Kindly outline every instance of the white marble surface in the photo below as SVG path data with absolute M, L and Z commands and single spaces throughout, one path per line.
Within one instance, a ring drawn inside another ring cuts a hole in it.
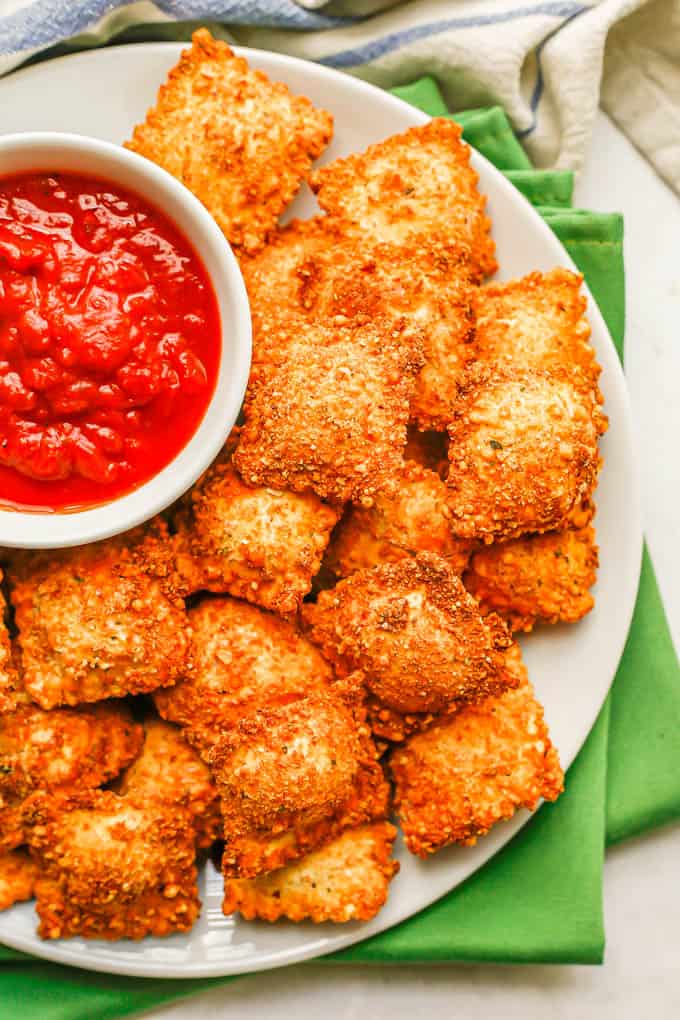
M 680 839 L 680 824 L 616 848 L 608 854 L 605 878 L 607 946 L 604 967 L 546 966 L 342 966 L 307 965 L 236 980 L 225 987 L 150 1013 L 157 1020 L 241 1020 L 280 1020 L 281 1016 L 304 1020 L 398 1020 L 426 1016 L 434 1020 L 456 1016 L 471 1020 L 564 1020 L 667 1018 L 680 1016 L 680 925 L 680 884 L 677 879 Z M 628 316 L 626 362 L 637 432 L 637 448 L 646 530 L 676 643 L 680 648 L 680 544 L 677 540 L 680 482 L 680 201 L 666 188 L 643 159 L 603 114 L 599 116 L 588 162 L 577 189 L 577 204 L 595 209 L 625 212 Z

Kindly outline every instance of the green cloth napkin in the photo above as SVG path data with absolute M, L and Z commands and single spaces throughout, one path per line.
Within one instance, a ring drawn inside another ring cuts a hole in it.
M 680 816 L 680 674 L 649 556 L 645 553 L 634 619 L 614 687 L 582 751 L 568 772 L 566 793 L 557 803 L 546 805 L 509 845 L 466 883 L 418 915 L 386 932 L 330 958 L 328 962 L 476 961 L 600 963 L 603 955 L 602 874 L 605 845 Z M 539 210 L 583 272 L 607 322 L 618 351 L 622 354 L 624 319 L 624 285 L 621 217 L 571 209 L 572 175 L 568 172 L 533 172 L 502 110 L 495 108 L 458 114 L 467 140 L 494 162 Z M 0 1015 L 19 1020 L 102 1020 L 121 1017 L 233 979 L 162 981 L 100 975 L 43 963 L 0 946 Z M 426 78 L 393 92 L 432 115 L 448 114 L 433 78 Z

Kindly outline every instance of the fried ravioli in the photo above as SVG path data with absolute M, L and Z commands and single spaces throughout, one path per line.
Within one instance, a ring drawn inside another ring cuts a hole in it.
M 339 577 L 345 577 L 358 570 L 398 561 L 422 551 L 435 553 L 447 560 L 457 574 L 461 574 L 467 563 L 472 546 L 470 542 L 456 538 L 452 533 L 447 486 L 436 473 L 413 462 L 405 462 L 398 477 L 395 492 L 376 496 L 372 507 L 350 506 L 334 532 L 324 563 Z
M 387 899 L 389 883 L 400 867 L 390 856 L 397 829 L 387 822 L 379 822 L 348 830 L 321 848 L 293 864 L 255 879 L 225 879 L 224 914 L 238 912 L 247 920 L 260 919 L 273 922 L 283 917 L 296 922 L 308 919 L 316 923 L 330 921 L 338 923 L 369 920 L 376 915 Z
M 87 546 L 26 555 L 11 576 L 13 602 L 26 691 L 45 709 L 65 704 L 70 705 L 147 692 L 173 683 L 186 671 L 191 651 L 184 603 L 167 579 L 156 576 L 154 559 L 146 556 L 144 542 L 128 547 L 128 535 Z
M 446 230 L 448 239 L 465 243 L 471 250 L 472 263 L 479 279 L 495 271 L 494 244 L 489 235 L 490 221 L 484 213 L 485 199 L 478 191 L 478 175 L 470 164 L 470 149 L 461 139 L 461 129 L 457 124 L 442 118 L 435 118 L 422 127 L 416 127 L 371 146 L 363 153 L 340 159 L 313 172 L 309 179 L 321 207 L 340 228 L 370 241 L 399 243 L 407 239 L 426 238 Z
M 460 392 L 452 423 L 449 427 L 449 502 L 452 512 L 452 529 L 459 537 L 489 541 L 567 527 L 570 514 L 595 485 L 600 462 L 596 441 L 607 425 L 594 396 L 575 388 L 567 374 L 552 372 L 493 372 L 480 367 L 471 373 Z
M 156 802 L 166 807 L 177 805 L 189 812 L 193 820 L 197 848 L 203 848 L 211 845 L 221 833 L 221 816 L 217 792 L 206 765 L 195 750 L 185 740 L 179 728 L 156 718 L 150 718 L 144 721 L 144 744 L 140 755 L 125 771 L 117 787 L 119 793 L 145 803 Z
M 343 830 L 386 815 L 389 792 L 375 748 L 357 709 L 329 692 L 313 694 L 249 713 L 214 746 L 208 757 L 222 799 L 225 845 L 222 867 L 225 878 L 251 878 L 273 870 L 317 848 Z
M 580 290 L 583 277 L 566 269 L 559 268 L 547 273 L 534 272 L 521 279 L 482 287 L 477 292 L 476 312 L 477 324 L 477 342 L 480 359 L 491 365 L 524 370 L 568 370 L 573 380 L 583 379 L 584 385 L 595 391 L 601 369 L 595 359 L 595 352 L 589 341 L 591 330 L 585 315 L 588 302 Z
M 206 599 L 190 611 L 189 616 L 196 648 L 193 667 L 188 676 L 172 688 L 155 692 L 154 699 L 161 716 L 183 726 L 194 744 L 202 749 L 210 748 L 222 731 L 230 728 L 251 709 L 324 689 L 333 681 L 332 671 L 319 652 L 299 631 L 296 626 L 256 607 L 230 598 Z
M 147 935 L 161 936 L 190 930 L 201 907 L 197 891 L 193 828 L 189 813 L 175 805 L 166 808 L 155 802 L 138 802 L 103 791 L 90 791 L 61 800 L 43 796 L 34 798 L 29 814 L 29 844 L 40 865 L 40 875 L 35 886 L 40 937 L 49 939 L 79 936 L 112 940 L 123 938 L 139 939 Z
M 338 511 L 325 504 L 313 493 L 291 493 L 263 487 L 252 488 L 243 482 L 226 456 L 212 466 L 186 498 L 184 510 L 178 517 L 177 523 L 190 557 L 190 587 L 220 593 L 226 592 L 282 614 L 294 613 L 311 587 L 313 576 L 317 573 L 333 527 L 338 519 Z
M 317 216 L 308 220 L 295 220 L 271 234 L 265 247 L 253 257 L 242 260 L 241 267 L 250 302 L 255 348 L 262 327 L 273 314 L 283 315 L 296 314 L 300 308 L 300 278 L 298 274 L 299 267 L 307 260 L 316 256 L 340 242 L 341 236 L 330 227 L 327 217 Z
M 115 777 L 138 753 L 143 739 L 141 727 L 135 723 L 125 706 L 102 704 L 82 709 L 57 709 L 46 711 L 34 705 L 21 707 L 14 712 L 0 717 L 0 848 L 13 848 L 24 842 L 23 808 L 26 798 L 35 791 L 73 791 L 96 787 Z
M 0 911 L 6 910 L 15 903 L 31 899 L 33 895 L 35 882 L 38 876 L 38 866 L 24 849 L 0 852 Z
M 365 501 L 394 483 L 406 438 L 409 404 L 423 356 L 396 331 L 390 331 L 379 321 L 357 327 L 328 327 L 301 320 L 273 324 L 264 348 L 255 356 L 244 409 L 246 419 L 233 462 L 247 484 L 299 491 L 314 490 L 320 497 L 341 503 L 351 499 Z
M 290 315 L 301 314 L 314 324 L 358 326 L 381 320 L 389 332 L 400 331 L 403 343 L 422 344 L 424 361 L 411 402 L 411 417 L 422 429 L 447 427 L 460 373 L 477 358 L 474 337 L 474 297 L 468 248 L 436 238 L 423 238 L 401 244 L 379 244 L 372 246 L 363 239 L 338 237 L 317 218 L 305 231 L 302 222 L 283 232 L 272 247 L 265 249 L 245 272 L 254 313 L 254 341 L 256 352 L 273 321 L 283 321 Z
M 542 710 L 529 683 L 518 646 L 514 645 L 508 654 L 508 664 L 520 681 L 519 686 L 475 704 L 465 706 L 455 716 L 413 736 L 392 754 L 391 767 L 395 783 L 395 805 L 407 847 L 413 853 L 424 858 L 452 842 L 471 846 L 498 822 L 509 818 L 520 808 L 534 810 L 540 799 L 555 800 L 563 790 L 563 776 L 556 751 L 550 741 Z
M 362 671 L 370 695 L 369 710 L 374 734 L 397 741 L 412 729 L 427 724 L 434 715 L 455 710 L 460 704 L 502 691 L 512 680 L 505 668 L 504 650 L 510 641 L 506 627 L 496 616 L 482 619 L 476 601 L 466 592 L 461 580 L 445 560 L 430 553 L 354 573 L 332 589 L 320 593 L 316 604 L 305 604 L 302 615 L 310 637 L 340 672 Z
M 363 240 L 330 245 L 306 260 L 299 269 L 301 305 L 314 321 L 360 323 L 380 318 L 393 322 L 393 329 L 405 329 L 417 342 L 422 334 L 424 364 L 419 373 L 410 408 L 410 417 L 423 429 L 446 428 L 460 375 L 477 357 L 474 335 L 474 292 L 467 248 L 437 239 L 420 238 L 416 241 L 399 245 L 382 244 L 370 249 Z
M 324 110 L 316 109 L 307 98 L 293 95 L 284 84 L 271 82 L 263 72 L 249 69 L 247 62 L 203 28 L 193 34 L 191 48 L 183 51 L 177 66 L 171 71 L 144 123 L 136 127 L 127 147 L 154 161 L 181 181 L 201 200 L 232 244 L 246 253 L 260 249 L 312 165 L 332 136 L 332 116 Z
M 483 612 L 496 612 L 505 620 L 513 631 L 530 631 L 536 623 L 576 623 L 592 609 L 595 600 L 589 590 L 595 582 L 598 556 L 593 527 L 534 535 L 486 546 L 474 554 L 463 578 L 466 587 L 477 599 Z

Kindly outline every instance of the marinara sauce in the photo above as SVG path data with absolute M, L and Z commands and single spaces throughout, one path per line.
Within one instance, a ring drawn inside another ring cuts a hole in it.
M 0 505 L 46 511 L 73 510 L 102 503 L 136 488 L 164 468 L 188 442 L 200 424 L 214 390 L 220 356 L 220 319 L 212 284 L 191 245 L 162 213 L 139 197 L 107 181 L 68 173 L 33 173 L 0 179 Z

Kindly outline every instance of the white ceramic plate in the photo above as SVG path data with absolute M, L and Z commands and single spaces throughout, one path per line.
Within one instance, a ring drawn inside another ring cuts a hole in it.
M 341 926 L 248 923 L 221 915 L 221 876 L 209 865 L 201 877 L 202 915 L 191 934 L 111 944 L 77 939 L 44 943 L 36 937 L 33 904 L 21 904 L 0 915 L 0 942 L 54 961 L 90 969 L 138 976 L 187 977 L 227 975 L 275 967 L 319 956 L 360 941 L 409 917 L 460 884 L 503 846 L 530 817 L 524 811 L 510 822 L 499 825 L 474 848 L 450 848 L 426 863 L 418 861 L 397 846 L 401 869 L 392 886 L 389 903 L 372 923 Z M 601 560 L 595 610 L 577 626 L 546 628 L 523 642 L 527 664 L 565 768 L 571 763 L 593 725 L 613 679 L 622 652 L 635 601 L 641 552 L 641 526 L 632 460 L 631 423 L 625 382 L 611 338 L 593 300 L 589 307 L 593 341 L 603 370 L 601 383 L 611 426 L 601 445 L 605 463 L 598 494 L 597 526 Z M 0 83 L 0 131 L 57 130 L 87 134 L 121 143 L 154 100 L 158 86 L 181 52 L 178 44 L 153 44 L 110 48 L 67 57 L 24 70 Z M 374 142 L 428 119 L 414 108 L 361 81 L 311 63 L 257 51 L 243 51 L 251 63 L 333 113 L 336 133 L 323 161 L 360 150 Z M 489 162 L 475 153 L 473 160 L 488 200 L 503 278 L 572 263 L 563 248 L 533 209 Z M 293 212 L 307 217 L 316 207 L 309 192 L 298 196 Z

